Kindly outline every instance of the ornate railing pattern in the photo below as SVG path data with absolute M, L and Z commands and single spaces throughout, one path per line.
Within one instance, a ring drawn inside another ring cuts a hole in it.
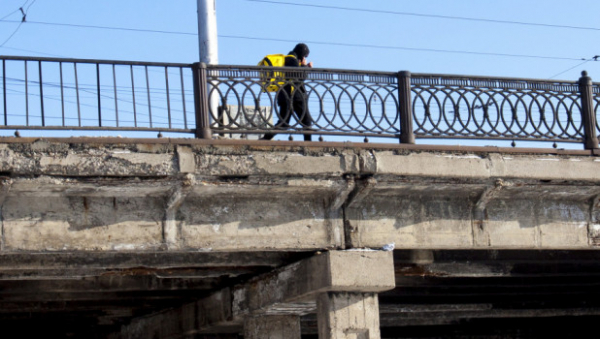
M 596 131 L 597 135 L 600 135 L 600 84 L 594 84 L 592 88 L 593 103 L 593 107 L 596 125 Z
M 1 57 L 1 104 L 0 129 L 120 130 L 192 133 L 199 138 L 211 138 L 213 134 L 260 135 L 267 133 L 333 135 L 394 138 L 404 143 L 414 143 L 415 139 L 436 138 L 523 140 L 584 143 L 586 148 L 598 148 L 600 101 L 600 85 L 592 83 L 586 73 L 575 82 L 428 74 L 412 74 L 408 72 L 370 72 L 343 70 L 296 68 L 272 68 L 249 66 L 151 63 L 95 60 L 13 57 Z M 282 112 L 280 102 L 296 102 L 296 112 Z M 270 83 L 280 89 L 273 92 L 265 90 Z
M 400 130 L 398 111 L 397 78 L 395 73 L 317 70 L 304 70 L 289 72 L 278 72 L 271 77 L 264 77 L 265 73 L 274 73 L 268 68 L 229 66 L 209 66 L 208 71 L 208 81 L 212 85 L 208 95 L 214 103 L 209 109 L 212 121 L 217 122 L 211 125 L 212 130 L 219 132 L 228 131 L 235 131 L 239 133 L 263 133 L 273 129 L 279 120 L 285 120 L 287 114 L 294 116 L 286 128 L 286 133 L 337 134 L 388 137 L 398 138 Z M 308 104 L 306 109 L 297 114 L 281 111 L 276 99 L 279 94 L 289 100 L 290 94 L 299 96 Z M 271 92 L 263 90 L 271 78 L 281 89 L 287 85 L 304 88 L 305 92 L 295 89 L 294 93 L 278 92 Z M 313 122 L 309 129 L 299 123 L 304 115 L 310 115 Z
M 557 82 L 523 79 L 500 79 L 476 77 L 439 76 L 433 75 L 413 75 L 412 80 L 414 134 L 421 138 L 474 138 L 579 142 L 583 141 L 579 87 L 578 83 Z

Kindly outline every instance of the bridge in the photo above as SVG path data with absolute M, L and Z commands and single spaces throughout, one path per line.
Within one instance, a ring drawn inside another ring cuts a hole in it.
M 311 142 L 245 140 L 272 130 L 278 114 L 274 93 L 261 90 L 271 70 L 255 67 L 184 65 L 4 57 L 2 67 L 4 129 L 18 132 L 0 140 L 0 305 L 0 322 L 7 333 L 68 337 L 129 338 L 389 338 L 586 336 L 598 317 L 600 186 L 597 131 L 598 86 L 585 75 L 575 83 L 520 79 L 486 79 L 479 77 L 318 70 L 276 78 L 282 82 L 304 80 L 314 126 L 293 125 L 279 133 L 291 135 L 315 134 L 324 140 Z M 419 139 L 455 138 L 580 144 L 582 149 L 460 146 L 418 144 Z M 188 134 L 197 138 L 22 137 L 23 130 L 139 132 Z

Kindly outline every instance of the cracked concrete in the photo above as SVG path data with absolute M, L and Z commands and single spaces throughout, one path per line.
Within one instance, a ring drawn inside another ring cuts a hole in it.
M 397 248 L 416 249 L 540 249 L 583 249 L 597 246 L 597 198 L 600 194 L 600 163 L 597 158 L 584 153 L 554 154 L 501 153 L 475 149 L 467 151 L 410 149 L 360 148 L 314 144 L 310 146 L 281 146 L 200 144 L 191 141 L 143 143 L 94 141 L 28 140 L 0 143 L 0 174 L 5 177 L 0 195 L 2 226 L 2 251 L 120 250 L 285 250 L 341 249 L 351 247 L 378 248 L 393 241 Z

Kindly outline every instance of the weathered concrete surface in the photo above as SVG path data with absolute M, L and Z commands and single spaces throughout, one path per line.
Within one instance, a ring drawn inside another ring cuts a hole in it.
M 177 140 L 77 139 L 5 139 L 0 142 L 0 325 L 34 337 L 51 330 L 57 336 L 102 338 L 126 324 L 132 324 L 114 337 L 202 337 L 200 333 L 239 333 L 247 316 L 302 316 L 302 329 L 317 334 L 317 324 L 306 326 L 316 309 L 316 296 L 330 292 L 373 293 L 382 289 L 370 280 L 381 275 L 365 253 L 385 254 L 390 252 L 345 252 L 358 257 L 336 264 L 334 250 L 355 247 L 378 248 L 395 242 L 394 267 L 396 289 L 378 294 L 383 327 L 437 324 L 449 325 L 485 317 L 564 317 L 570 313 L 597 316 L 598 257 L 596 249 L 600 242 L 600 163 L 591 151 L 533 150 L 508 149 L 272 142 Z M 326 280 L 327 274 L 317 274 L 313 280 L 297 279 L 312 260 L 326 260 L 328 269 L 344 280 Z M 354 323 L 345 334 L 357 337 L 367 335 Z M 293 264 L 314 255 L 302 265 Z
M 370 293 L 345 293 L 324 293 L 320 295 L 317 302 L 318 306 L 318 317 L 319 339 L 381 339 L 380 332 L 379 309 L 377 295 Z
M 460 249 L 486 248 L 503 249 L 574 249 L 595 248 L 599 242 L 600 159 L 584 151 L 558 151 L 554 154 L 507 150 L 503 153 L 482 149 L 455 150 L 363 145 L 359 147 L 297 143 L 290 146 L 268 146 L 264 143 L 204 142 L 193 140 L 154 141 L 150 143 L 126 140 L 47 140 L 7 139 L 0 147 L 2 251 L 134 250 L 138 251 L 175 250 L 230 251 L 259 250 L 312 250 L 357 247 L 377 248 L 393 242 L 397 248 Z
M 205 332 L 214 333 L 216 328 L 234 330 L 242 324 L 249 327 L 244 332 L 251 334 L 250 338 L 288 338 L 278 336 L 284 333 L 277 330 L 268 318 L 284 317 L 287 323 L 300 316 L 316 312 L 318 299 L 324 297 L 328 300 L 329 292 L 337 292 L 333 297 L 331 306 L 327 300 L 324 304 L 327 315 L 336 308 L 354 303 L 360 301 L 357 311 L 366 307 L 361 324 L 368 324 L 371 333 L 377 332 L 371 327 L 378 323 L 377 293 L 393 289 L 396 285 L 392 252 L 376 251 L 361 252 L 357 251 L 332 251 L 319 254 L 254 278 L 244 283 L 220 290 L 196 302 L 187 304 L 182 307 L 138 319 L 121 329 L 119 338 L 129 338 L 146 337 L 173 338 L 191 334 Z M 343 330 L 355 324 L 329 322 L 329 326 L 337 330 L 341 326 Z M 351 295 L 350 299 L 344 297 L 339 300 L 338 295 Z M 263 327 L 264 332 L 255 327 Z M 254 317 L 263 317 L 262 321 Z M 340 316 L 334 313 L 333 318 Z M 289 338 L 297 338 L 295 334 Z M 351 292 L 346 294 L 340 292 Z
M 300 316 L 257 316 L 255 317 L 247 317 L 244 323 L 244 339 L 301 339 Z
M 262 276 L 250 281 L 246 284 L 234 288 L 233 312 L 235 316 L 261 313 L 270 314 L 289 313 L 302 315 L 314 310 L 314 304 L 318 294 L 331 291 L 340 292 L 346 291 L 375 293 L 389 290 L 395 287 L 393 257 L 391 252 L 373 251 L 366 252 L 350 251 L 333 251 L 324 253 L 286 267 L 266 276 Z M 305 302 L 313 302 L 306 306 Z

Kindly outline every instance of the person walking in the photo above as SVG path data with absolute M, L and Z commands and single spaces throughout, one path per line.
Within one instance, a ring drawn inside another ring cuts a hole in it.
M 276 99 L 279 108 L 278 121 L 274 126 L 274 130 L 289 128 L 290 119 L 293 111 L 296 118 L 302 125 L 304 129 L 308 129 L 312 126 L 313 121 L 308 109 L 307 98 L 307 93 L 301 77 L 291 72 L 286 72 L 287 74 L 294 75 L 278 92 Z M 313 67 L 313 63 L 306 60 L 310 52 L 308 46 L 303 43 L 299 43 L 288 54 L 285 59 L 284 67 Z M 273 132 L 268 132 L 260 140 L 271 140 L 277 133 Z M 304 134 L 304 141 L 312 141 L 311 134 Z

